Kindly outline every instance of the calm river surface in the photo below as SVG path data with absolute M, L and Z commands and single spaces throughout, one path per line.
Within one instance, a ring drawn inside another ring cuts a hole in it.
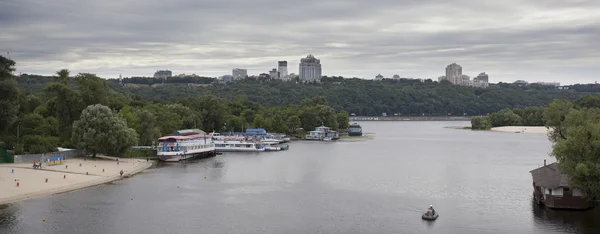
M 361 122 L 365 132 L 374 133 L 373 140 L 354 142 L 292 142 L 289 151 L 260 153 L 227 153 L 213 158 L 182 163 L 161 164 L 129 179 L 83 190 L 25 201 L 0 207 L 0 233 L 545 233 L 600 233 L 600 211 L 574 212 L 560 212 L 541 209 L 533 204 L 530 171 L 543 163 L 543 159 L 554 162 L 548 155 L 551 145 L 545 136 L 539 135 L 473 131 L 443 128 L 446 126 L 468 125 L 467 122 Z M 432 204 L 441 215 L 434 223 L 421 220 L 420 213 Z

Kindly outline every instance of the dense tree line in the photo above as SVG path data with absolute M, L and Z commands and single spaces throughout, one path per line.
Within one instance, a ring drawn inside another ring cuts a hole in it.
M 135 84 L 143 85 L 164 84 L 189 84 L 187 83 L 196 84 L 208 84 L 212 83 L 216 80 L 215 78 L 205 77 L 186 76 L 184 77 L 175 77 L 161 78 L 143 77 L 139 77 L 123 78 L 121 82 L 123 84 L 130 84 L 128 83 Z
M 68 70 L 60 70 L 52 78 L 26 75 L 25 81 L 20 80 L 21 87 L 36 87 L 31 89 L 20 89 L 15 80 L 21 79 L 12 75 L 15 65 L 13 61 L 0 56 L 0 144 L 18 154 L 29 153 L 41 153 L 55 151 L 57 147 L 71 147 L 86 148 L 91 154 L 101 153 L 119 155 L 135 144 L 142 145 L 151 145 L 159 137 L 179 129 L 198 128 L 208 132 L 239 131 L 252 127 L 264 128 L 270 132 L 302 135 L 307 131 L 321 125 L 325 125 L 337 129 L 344 129 L 348 127 L 349 116 L 347 112 L 336 112 L 329 104 L 325 97 L 317 96 L 306 99 L 296 105 L 266 106 L 239 96 L 228 99 L 221 98 L 208 92 L 165 100 L 147 100 L 121 89 L 114 90 L 109 85 L 109 81 L 100 78 L 93 74 L 83 73 L 72 76 Z
M 543 115 L 545 107 L 526 107 L 524 108 L 520 108 L 510 109 L 506 108 L 501 110 L 497 112 L 492 113 L 487 116 L 476 116 L 471 119 L 471 129 L 478 130 L 488 130 L 493 127 L 510 126 L 545 126 L 545 121 Z
M 570 90 L 560 90 L 552 86 L 537 84 L 521 85 L 506 83 L 495 84 L 487 89 L 453 85 L 446 81 L 439 83 L 428 79 L 424 80 L 410 79 L 385 79 L 381 81 L 365 80 L 355 78 L 347 79 L 340 77 L 324 77 L 320 83 L 303 83 L 296 80 L 288 81 L 274 80 L 266 78 L 250 77 L 249 78 L 229 83 L 212 82 L 210 85 L 201 87 L 173 82 L 168 85 L 154 86 L 144 85 L 133 88 L 125 86 L 116 80 L 108 80 L 108 84 L 112 89 L 146 101 L 171 101 L 183 98 L 195 97 L 210 93 L 218 97 L 231 100 L 241 95 L 248 100 L 268 106 L 280 106 L 299 104 L 301 100 L 317 96 L 324 96 L 332 107 L 337 111 L 345 111 L 359 115 L 376 116 L 385 113 L 397 113 L 403 115 L 486 115 L 507 108 L 522 108 L 530 106 L 543 106 L 556 99 L 574 100 L 596 89 L 582 89 L 591 85 L 575 85 Z M 122 80 L 137 84 L 152 84 L 161 83 L 161 79 L 135 77 Z M 32 82 L 30 78 L 20 83 L 26 91 Z M 212 78 L 196 78 L 204 79 L 205 85 Z M 174 78 L 186 83 L 184 78 Z
M 324 81 L 320 83 L 312 83 L 304 84 L 291 81 L 247 79 L 228 84 L 215 83 L 207 87 L 198 87 L 178 85 L 163 86 L 154 88 L 146 87 L 132 89 L 118 86 L 112 88 L 137 95 L 143 99 L 156 100 L 171 100 L 182 96 L 192 96 L 209 92 L 226 99 L 238 96 L 245 96 L 248 100 L 258 102 L 270 106 L 298 104 L 300 100 L 316 96 L 325 96 L 333 108 L 337 110 L 342 110 L 359 115 L 375 116 L 384 113 L 398 113 L 404 115 L 455 115 L 485 115 L 506 108 L 521 108 L 529 106 L 542 106 L 557 98 L 561 99 L 574 100 L 583 94 L 572 91 L 559 90 L 540 85 L 535 86 L 498 85 L 485 89 L 461 86 L 456 86 L 446 82 L 439 83 L 428 80 L 423 81 L 415 80 L 391 80 L 375 81 L 356 79 L 344 79 L 340 81 Z
M 476 116 L 471 119 L 472 129 L 479 130 L 487 130 L 493 127 L 510 126 L 545 126 L 547 122 L 544 115 L 548 106 L 543 106 L 539 107 L 530 107 L 510 109 L 506 108 L 486 116 Z M 600 107 L 600 96 L 585 95 L 573 102 L 573 105 L 579 108 L 588 107 L 586 108 L 596 107 Z

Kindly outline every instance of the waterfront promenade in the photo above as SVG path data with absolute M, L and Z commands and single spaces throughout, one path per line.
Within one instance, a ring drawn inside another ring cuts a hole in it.
M 0 164 L 0 205 L 43 196 L 76 190 L 106 183 L 121 179 L 120 171 L 123 170 L 123 176 L 136 174 L 148 168 L 152 165 L 152 161 L 136 159 L 119 159 L 118 165 L 115 157 L 98 156 L 97 159 L 69 159 L 58 165 L 48 166 L 44 164 L 41 169 L 33 169 L 33 163 L 13 164 Z

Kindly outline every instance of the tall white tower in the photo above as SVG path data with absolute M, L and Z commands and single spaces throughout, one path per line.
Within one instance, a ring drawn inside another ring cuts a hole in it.
M 301 81 L 306 82 L 311 81 L 315 81 L 320 82 L 320 81 L 322 74 L 322 68 L 320 62 L 320 60 L 315 58 L 313 55 L 309 54 L 306 58 L 302 58 L 301 60 L 299 72 L 299 77 Z

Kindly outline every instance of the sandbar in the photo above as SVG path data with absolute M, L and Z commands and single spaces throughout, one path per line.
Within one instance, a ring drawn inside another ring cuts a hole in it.
M 546 134 L 546 135 L 552 130 L 545 128 L 547 127 L 539 126 L 505 126 L 501 127 L 495 127 L 490 130 L 492 131 L 505 132 L 518 133 L 522 133 L 541 134 Z

